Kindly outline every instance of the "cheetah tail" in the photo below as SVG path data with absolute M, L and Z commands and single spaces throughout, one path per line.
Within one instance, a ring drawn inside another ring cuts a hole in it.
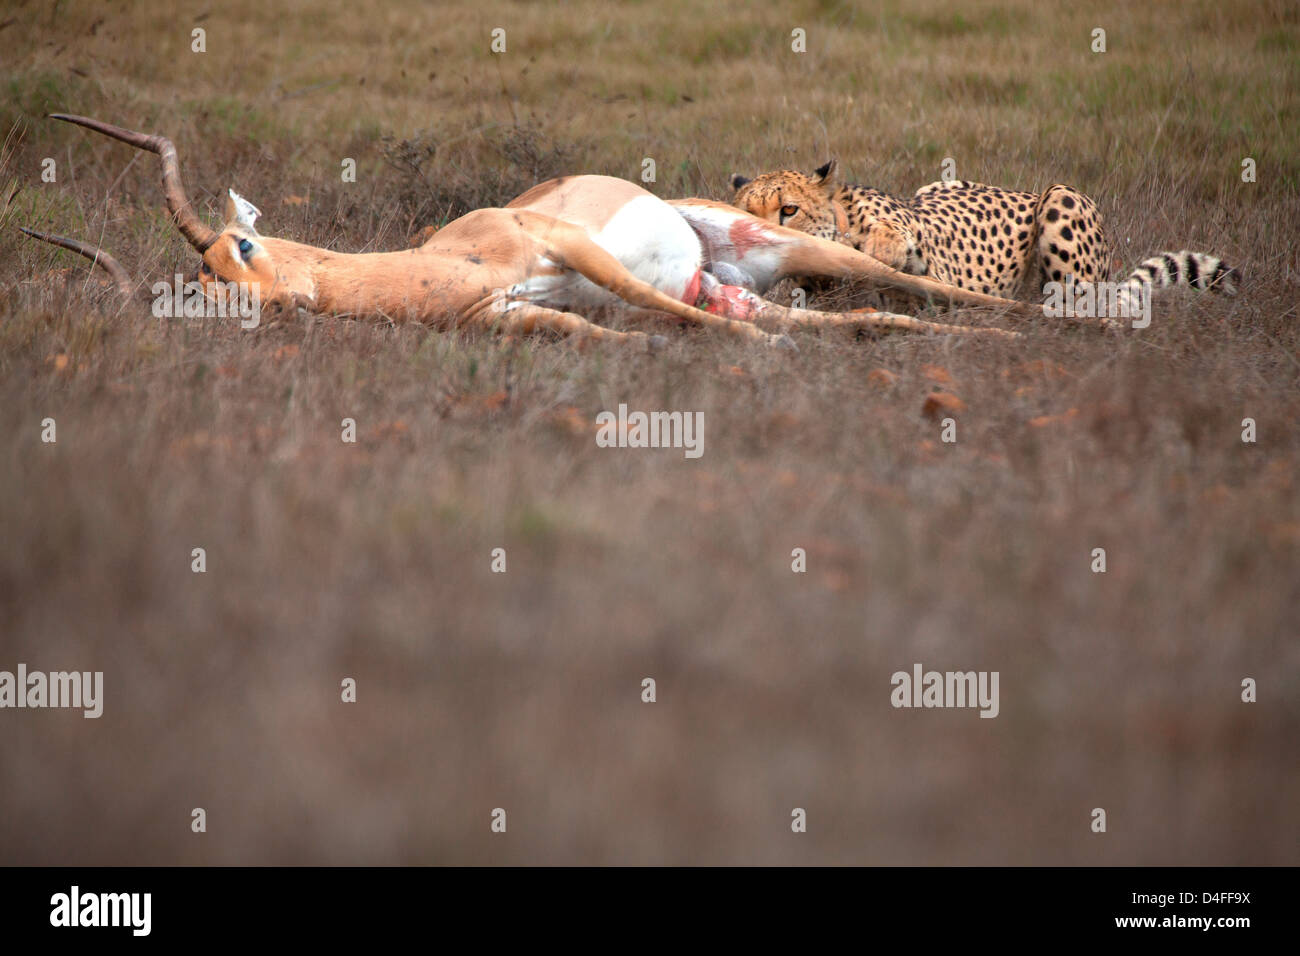
M 1135 297 L 1145 291 L 1174 286 L 1183 286 L 1235 296 L 1242 277 L 1238 270 L 1229 266 L 1220 258 L 1211 254 L 1183 250 L 1177 253 L 1165 252 L 1146 259 L 1137 265 L 1123 284 L 1122 292 Z

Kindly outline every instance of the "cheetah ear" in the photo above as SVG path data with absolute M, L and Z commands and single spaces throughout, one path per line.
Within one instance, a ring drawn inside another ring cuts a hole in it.
M 752 179 L 739 174 L 733 174 L 730 179 L 732 190 L 738 190 L 748 183 L 752 181 Z
M 819 185 L 828 185 L 832 183 L 837 171 L 837 159 L 831 158 L 828 162 L 814 171 L 814 175 L 817 177 Z

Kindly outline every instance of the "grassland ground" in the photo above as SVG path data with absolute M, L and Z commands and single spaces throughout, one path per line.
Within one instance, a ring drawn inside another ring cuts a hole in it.
M 1300 791 L 1294 743 L 1300 731 L 1300 339 L 1296 319 L 1300 200 L 1300 15 L 1285 3 L 1115 5 L 1044 15 L 1036 4 L 808 4 L 752 9 L 726 4 L 387 4 L 358 18 L 355 4 L 223 4 L 185 19 L 149 8 L 27 1 L 0 17 L 0 442 L 0 665 L 105 671 L 105 713 L 0 712 L 0 859 L 23 863 L 735 863 L 1296 864 Z M 1241 296 L 1165 296 L 1146 331 L 1104 335 L 1042 322 L 1016 340 L 796 335 L 798 352 L 763 351 L 704 333 L 677 332 L 659 353 L 317 317 L 246 332 L 227 319 L 161 320 L 108 294 L 79 260 L 18 236 L 19 224 L 99 241 L 144 281 L 193 270 L 195 256 L 167 224 L 152 158 L 40 117 L 51 109 L 84 113 L 174 137 L 190 193 L 213 222 L 231 184 L 263 208 L 265 232 L 351 251 L 399 248 L 415 233 L 561 173 L 598 172 L 637 179 L 651 157 L 659 196 L 724 196 L 727 174 L 839 160 L 846 176 L 903 194 L 937 178 L 947 156 L 963 178 L 1027 189 L 1065 181 L 1098 198 L 1125 265 L 1165 247 L 1213 250 L 1246 273 Z M 893 709 L 889 675 L 912 666 L 1001 672 L 1001 714 Z M 594 416 L 618 407 L 703 411 L 705 454 L 597 448 Z M 954 444 L 922 409 L 936 390 L 959 398 Z M 494 807 L 509 811 L 508 835 L 489 832 Z M 339 703 L 342 677 L 357 679 L 357 704 Z M 208 834 L 189 832 L 192 808 L 208 810 Z M 790 833 L 793 807 L 808 810 L 808 833 Z M 356 419 L 358 443 L 340 442 L 341 419 Z M 1108 811 L 1108 833 L 1089 831 L 1094 807 Z M 1107 29 L 1107 53 L 1090 52 L 1092 28 Z M 808 53 L 790 52 L 792 29 L 807 30 Z M 808 573 L 791 573 L 792 549 L 806 549 Z M 642 678 L 657 680 L 657 703 L 641 702 Z M 1259 703 L 1241 703 L 1246 677 L 1258 681 Z M 207 53 L 190 53 L 193 28 L 205 29 Z M 488 50 L 495 27 L 506 29 L 506 53 Z M 496 547 L 509 555 L 505 575 L 489 570 Z M 57 443 L 41 442 L 43 419 L 57 421 Z

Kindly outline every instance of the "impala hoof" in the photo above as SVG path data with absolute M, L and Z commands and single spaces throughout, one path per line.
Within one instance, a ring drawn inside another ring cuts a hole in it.
M 655 353 L 667 348 L 669 340 L 666 336 L 655 334 L 647 337 L 646 343 L 648 352 Z

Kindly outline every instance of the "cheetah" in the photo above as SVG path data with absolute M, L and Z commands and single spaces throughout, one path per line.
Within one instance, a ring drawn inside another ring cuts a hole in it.
M 820 237 L 847 244 L 902 272 L 926 276 L 957 287 L 1010 298 L 1030 299 L 1044 295 L 1044 283 L 1093 283 L 1110 279 L 1111 249 L 1097 205 L 1090 197 L 1068 185 L 1054 184 L 1041 193 L 1009 190 L 968 181 L 939 181 L 920 188 L 911 198 L 897 198 L 868 187 L 837 184 L 834 158 L 810 175 L 786 169 L 753 177 L 732 176 L 733 204 L 752 215 Z M 1142 261 L 1121 285 L 1118 295 L 1135 300 L 1152 288 L 1179 285 L 1234 294 L 1240 274 L 1214 255 L 1185 251 L 1160 254 Z

